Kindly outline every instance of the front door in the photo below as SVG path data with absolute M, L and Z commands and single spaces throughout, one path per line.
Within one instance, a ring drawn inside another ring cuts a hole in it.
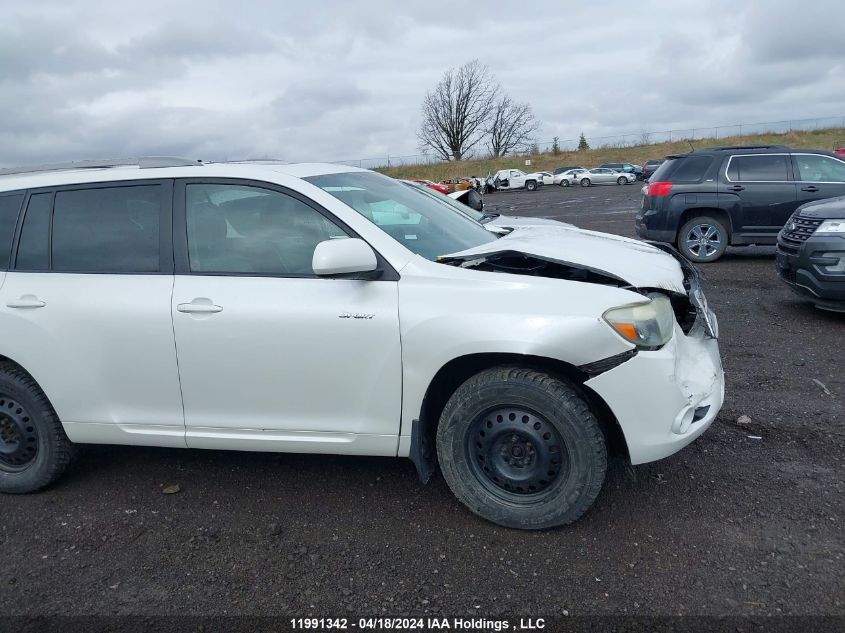
M 796 177 L 798 181 L 798 204 L 845 195 L 845 161 L 833 157 L 817 154 L 793 154 L 793 161 Z
M 401 363 L 396 280 L 328 279 L 314 276 L 311 261 L 316 244 L 327 239 L 344 239 L 352 233 L 301 195 L 269 185 L 200 181 L 179 184 L 177 212 L 183 207 L 185 224 L 178 229 L 176 243 L 184 248 L 185 260 L 180 271 L 178 257 L 172 309 L 189 447 L 303 452 L 395 454 L 399 430 L 401 397 Z

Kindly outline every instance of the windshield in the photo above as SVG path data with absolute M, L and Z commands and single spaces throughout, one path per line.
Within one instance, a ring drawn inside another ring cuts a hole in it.
M 479 224 L 462 213 L 457 213 L 450 207 L 429 195 L 391 178 L 372 172 L 350 172 L 309 177 L 305 179 L 346 204 L 387 233 L 412 252 L 433 261 L 439 256 L 460 251 L 494 241 L 497 237 Z
M 477 222 L 481 222 L 482 219 L 485 218 L 485 214 L 470 207 L 450 197 L 428 187 L 404 180 L 404 184 L 417 190 L 426 195 L 430 196 L 439 202 L 447 204 L 454 209 L 468 216 Z

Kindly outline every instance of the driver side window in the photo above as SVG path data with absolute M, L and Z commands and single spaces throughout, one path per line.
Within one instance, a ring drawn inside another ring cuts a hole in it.
M 328 239 L 339 239 L 349 237 L 346 232 L 310 206 L 289 195 L 272 190 L 253 186 L 221 184 L 187 184 L 186 189 L 186 215 L 189 259 L 192 272 L 292 276 L 313 275 L 312 258 L 317 244 Z

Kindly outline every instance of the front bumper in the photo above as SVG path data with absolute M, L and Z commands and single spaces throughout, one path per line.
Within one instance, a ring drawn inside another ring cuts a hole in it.
M 825 264 L 830 264 L 833 258 L 823 256 L 829 253 L 840 253 L 840 257 L 845 258 L 845 239 L 837 236 L 814 235 L 798 247 L 779 238 L 776 256 L 776 267 L 779 277 L 796 293 L 810 300 L 820 307 L 836 310 L 845 310 L 845 273 L 835 273 L 827 271 Z
M 676 323 L 673 337 L 662 349 L 654 351 L 642 351 L 630 360 L 586 382 L 608 405 L 619 423 L 624 435 L 632 464 L 640 464 L 667 457 L 689 444 L 704 432 L 716 417 L 724 401 L 724 377 L 717 340 L 707 335 L 705 323 L 697 323 L 687 336 Z M 711 312 L 712 326 L 718 328 Z

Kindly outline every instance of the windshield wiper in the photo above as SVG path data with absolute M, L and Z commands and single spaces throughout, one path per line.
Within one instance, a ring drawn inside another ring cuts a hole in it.
M 500 214 L 496 213 L 487 213 L 485 212 L 479 220 L 479 222 L 483 224 L 492 220 L 500 216 Z

